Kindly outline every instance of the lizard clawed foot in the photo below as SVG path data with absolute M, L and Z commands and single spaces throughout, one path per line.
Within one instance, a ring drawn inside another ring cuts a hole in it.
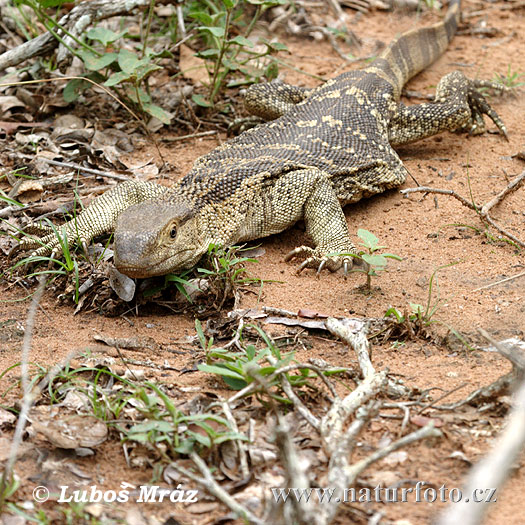
M 505 87 L 489 81 L 481 81 L 477 80 L 469 82 L 468 97 L 468 102 L 471 112 L 471 119 L 469 125 L 466 126 L 466 131 L 474 135 L 482 134 L 486 131 L 483 115 L 487 115 L 492 120 L 506 140 L 508 141 L 508 136 L 506 127 L 499 115 L 492 108 L 485 97 L 479 90 L 480 87 L 493 89 L 503 91 Z
M 305 259 L 300 265 L 297 270 L 297 274 L 299 274 L 306 268 L 311 268 L 316 270 L 317 277 L 321 272 L 325 268 L 332 272 L 336 271 L 343 266 L 345 277 L 350 270 L 353 264 L 353 257 L 346 255 L 325 255 L 317 248 L 313 248 L 306 246 L 299 246 L 287 254 L 284 261 L 289 261 L 295 258 L 300 258 L 305 257 Z

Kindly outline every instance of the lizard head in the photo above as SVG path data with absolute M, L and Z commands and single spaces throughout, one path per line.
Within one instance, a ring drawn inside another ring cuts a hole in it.
M 143 278 L 167 274 L 193 267 L 208 247 L 200 248 L 198 225 L 191 207 L 182 202 L 171 203 L 167 202 L 154 203 L 150 201 L 131 206 L 121 213 L 117 222 L 114 238 L 114 259 L 115 265 L 119 271 L 131 277 Z

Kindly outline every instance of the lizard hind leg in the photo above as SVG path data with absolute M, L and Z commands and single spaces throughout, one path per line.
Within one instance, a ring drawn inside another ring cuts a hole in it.
M 489 87 L 502 91 L 502 87 L 491 82 L 485 82 L 468 79 L 461 71 L 453 71 L 442 78 L 438 84 L 434 102 L 407 106 L 400 104 L 390 120 L 388 127 L 389 141 L 392 146 L 396 146 L 432 136 L 444 131 L 467 131 L 472 134 L 479 134 L 485 131 L 483 115 L 487 115 L 496 125 L 501 133 L 507 138 L 507 130 L 499 115 L 493 110 L 479 89 Z

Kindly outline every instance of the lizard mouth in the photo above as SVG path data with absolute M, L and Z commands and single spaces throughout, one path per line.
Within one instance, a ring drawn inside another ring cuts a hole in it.
M 114 263 L 118 271 L 132 278 L 144 278 L 160 276 L 172 273 L 176 273 L 193 266 L 196 261 L 194 257 L 184 258 L 183 254 L 190 252 L 195 252 L 194 248 L 187 248 L 172 254 L 168 257 L 159 261 L 150 261 L 146 260 L 142 261 L 140 265 L 121 260 L 116 251 L 114 257 Z

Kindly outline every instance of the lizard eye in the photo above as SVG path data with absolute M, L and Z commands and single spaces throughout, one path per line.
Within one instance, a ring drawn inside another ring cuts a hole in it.
M 170 231 L 170 236 L 173 240 L 177 235 L 177 230 L 175 226 L 173 226 Z

